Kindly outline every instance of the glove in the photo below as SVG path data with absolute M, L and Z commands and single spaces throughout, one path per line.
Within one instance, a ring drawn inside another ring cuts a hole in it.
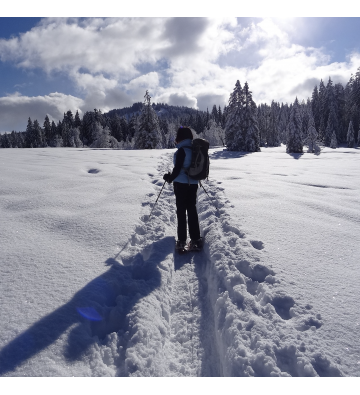
M 168 174 L 164 174 L 163 178 L 166 182 L 171 183 L 170 179 L 171 177 L 171 173 L 166 173 Z

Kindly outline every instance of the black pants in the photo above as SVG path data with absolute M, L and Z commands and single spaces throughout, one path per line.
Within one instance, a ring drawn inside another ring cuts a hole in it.
M 176 200 L 178 227 L 177 231 L 178 235 L 178 240 L 182 241 L 186 241 L 187 237 L 187 232 L 186 213 L 187 211 L 189 232 L 191 240 L 198 240 L 200 237 L 200 233 L 198 217 L 196 206 L 196 198 L 198 186 L 197 184 L 186 184 L 177 182 L 173 182 Z

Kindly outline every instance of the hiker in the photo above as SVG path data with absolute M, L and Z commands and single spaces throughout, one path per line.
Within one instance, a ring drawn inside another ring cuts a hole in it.
M 191 162 L 192 150 L 191 146 L 193 138 L 192 132 L 190 128 L 181 126 L 177 132 L 175 142 L 178 149 L 174 155 L 174 167 L 172 173 L 168 173 L 163 176 L 164 180 L 169 183 L 173 183 L 176 200 L 177 218 L 178 223 L 177 234 L 178 238 L 175 249 L 181 253 L 187 250 L 198 251 L 202 249 L 202 237 L 201 239 L 196 205 L 196 201 L 198 186 L 198 181 L 189 177 L 186 173 L 186 169 L 190 167 Z M 191 240 L 188 245 L 186 244 L 187 236 L 187 221 Z M 188 217 L 186 222 L 186 212 Z

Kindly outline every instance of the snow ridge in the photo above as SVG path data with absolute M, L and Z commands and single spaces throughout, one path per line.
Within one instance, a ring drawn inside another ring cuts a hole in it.
M 163 184 L 161 175 L 168 171 L 171 163 L 171 154 L 166 154 L 160 160 L 157 174 L 148 174 L 154 186 L 154 193 L 148 194 L 143 203 L 143 213 L 128 242 L 108 264 L 120 268 L 126 275 L 118 286 L 116 301 L 112 307 L 103 307 L 99 313 L 106 319 L 91 322 L 92 335 L 98 338 L 97 346 L 92 351 L 100 354 L 103 363 L 117 376 L 343 376 L 342 371 L 312 342 L 312 333 L 322 328 L 321 314 L 313 314 L 311 305 L 303 306 L 282 290 L 281 280 L 272 269 L 265 264 L 264 245 L 262 241 L 250 239 L 231 219 L 228 210 L 230 203 L 225 196 L 220 182 L 212 180 L 205 184 L 211 199 L 200 189 L 198 196 L 198 208 L 201 230 L 205 240 L 204 252 L 179 255 L 174 253 L 176 226 L 175 201 L 171 185 L 165 186 L 150 219 L 148 215 Z M 93 375 L 101 375 L 101 369 L 97 366 Z

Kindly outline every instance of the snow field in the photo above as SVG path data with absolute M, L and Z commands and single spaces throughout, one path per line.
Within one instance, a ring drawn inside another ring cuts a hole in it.
M 276 272 L 276 278 L 282 282 L 273 284 L 287 295 L 294 299 L 295 303 L 306 307 L 313 318 L 320 313 L 322 325 L 314 331 L 300 331 L 300 337 L 311 336 L 307 339 L 308 349 L 319 349 L 340 368 L 345 376 L 359 376 L 360 350 L 357 340 L 359 328 L 359 295 L 360 273 L 357 268 L 360 254 L 360 223 L 359 218 L 360 189 L 357 180 L 360 175 L 359 167 L 360 151 L 356 149 L 340 148 L 334 150 L 326 148 L 319 154 L 287 155 L 284 147 L 273 148 L 262 148 L 261 154 L 229 153 L 215 149 L 212 155 L 212 178 L 221 181 L 223 192 L 231 203 L 227 211 L 234 223 L 241 223 L 241 229 L 251 239 L 261 240 L 264 244 L 262 261 Z
M 283 260 L 279 266 L 272 258 L 279 239 L 289 244 L 296 236 L 287 237 L 270 227 L 276 216 L 272 210 L 258 218 L 256 202 L 264 201 L 270 208 L 279 201 L 279 185 L 269 188 L 256 166 L 264 167 L 264 161 L 256 161 L 256 155 L 245 157 L 254 161 L 251 169 L 232 154 L 214 150 L 212 157 L 212 178 L 205 185 L 211 199 L 199 188 L 198 208 L 201 230 L 205 238 L 204 252 L 175 255 L 176 212 L 172 186 L 166 184 L 149 220 L 149 214 L 163 184 L 162 175 L 172 168 L 172 151 L 136 151 L 36 149 L 2 151 L 13 152 L 12 166 L 1 173 L 1 212 L 4 226 L 0 233 L 1 244 L 5 246 L 1 260 L 1 316 L 6 317 L 0 326 L 0 374 L 9 376 L 340 376 L 344 374 L 328 344 L 330 337 L 324 330 L 324 304 L 316 305 L 312 299 L 315 291 L 302 294 L 298 290 L 308 286 L 299 280 L 296 262 L 288 249 L 285 254 L 292 268 Z M 314 202 L 303 188 L 293 200 Z M 339 207 L 332 201 L 321 205 L 320 200 L 315 207 L 330 207 L 338 217 Z M 347 185 L 343 190 L 351 203 L 356 196 Z M 349 221 L 357 215 L 353 203 L 343 211 L 349 210 Z M 294 173 L 297 179 L 298 170 L 290 166 L 282 174 Z M 240 187 L 233 182 L 240 177 L 244 181 Z M 324 181 L 312 181 L 307 184 L 324 185 Z M 303 272 L 315 269 L 308 263 Z M 329 186 L 335 184 L 329 173 Z M 285 184 L 282 188 L 292 188 L 293 184 Z M 290 270 L 286 276 L 281 267 Z M 278 240 L 269 238 L 274 232 Z M 296 229 L 295 235 L 304 233 Z
M 312 333 L 322 326 L 321 315 L 312 313 L 309 305 L 303 307 L 281 289 L 280 282 L 271 268 L 261 263 L 263 243 L 257 240 L 248 240 L 243 232 L 231 224 L 227 209 L 230 203 L 222 194 L 222 190 L 214 180 L 208 186 L 212 202 L 204 192 L 199 191 L 198 208 L 202 231 L 205 238 L 205 250 L 200 254 L 176 255 L 172 254 L 176 224 L 172 192 L 167 186 L 164 190 L 149 222 L 146 215 L 142 217 L 145 225 L 136 227 L 136 234 L 131 237 L 131 247 L 119 255 L 125 264 L 157 265 L 161 275 L 161 281 L 158 287 L 140 301 L 129 315 L 128 340 L 121 375 L 146 376 L 198 376 L 202 375 L 245 376 L 340 376 L 342 371 L 318 348 L 306 345 Z M 170 161 L 165 159 L 159 166 L 159 175 L 166 172 Z M 163 182 L 160 177 L 152 176 L 159 192 Z M 219 214 L 214 205 L 219 205 Z M 301 333 L 310 331 L 305 337 Z

